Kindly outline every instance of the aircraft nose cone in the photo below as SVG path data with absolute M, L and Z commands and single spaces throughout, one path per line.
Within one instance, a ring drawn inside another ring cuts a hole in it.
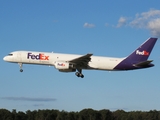
M 7 60 L 6 56 L 2 59 L 5 61 Z

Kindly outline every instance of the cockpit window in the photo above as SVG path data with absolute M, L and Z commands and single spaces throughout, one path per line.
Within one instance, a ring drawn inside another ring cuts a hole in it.
M 9 56 L 13 56 L 13 54 L 8 54 Z

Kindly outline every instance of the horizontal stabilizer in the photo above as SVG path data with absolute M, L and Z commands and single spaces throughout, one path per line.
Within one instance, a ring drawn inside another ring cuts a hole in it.
M 136 64 L 133 65 L 139 67 L 147 66 L 154 60 L 148 60 L 146 61 L 140 62 Z

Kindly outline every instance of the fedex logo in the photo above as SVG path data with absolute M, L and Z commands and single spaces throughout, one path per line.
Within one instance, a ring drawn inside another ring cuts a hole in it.
M 65 64 L 63 63 L 59 63 L 56 65 L 61 66 L 65 66 Z
M 33 59 L 40 60 L 49 60 L 49 56 L 47 56 L 41 53 L 37 55 L 31 54 L 33 53 L 28 53 L 27 56 L 28 59 L 32 59 L 35 60 Z
M 138 50 L 136 50 L 136 54 L 139 55 L 141 55 L 148 56 L 149 54 L 150 53 L 144 50 L 142 52 Z

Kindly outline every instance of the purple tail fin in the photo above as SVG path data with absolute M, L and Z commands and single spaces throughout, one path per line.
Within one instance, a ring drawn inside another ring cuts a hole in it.
M 151 53 L 152 50 L 158 38 L 150 38 L 147 40 L 138 48 L 130 55 L 126 58 L 126 60 L 135 61 L 137 62 L 146 61 Z

